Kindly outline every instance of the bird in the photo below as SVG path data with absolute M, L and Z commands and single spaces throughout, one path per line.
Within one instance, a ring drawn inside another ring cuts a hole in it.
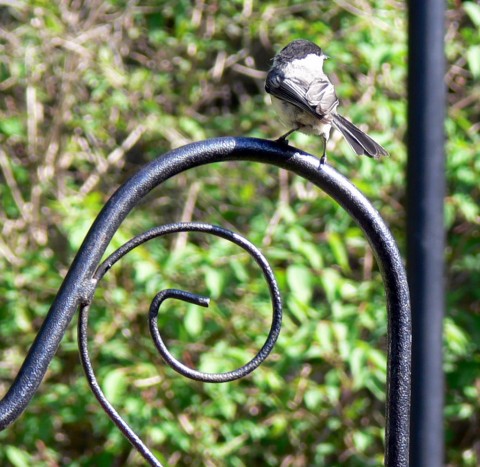
M 297 39 L 285 46 L 273 59 L 273 64 L 267 75 L 265 83 L 265 89 L 272 97 L 272 103 L 276 109 L 280 119 L 290 130 L 279 138 L 278 142 L 288 143 L 287 137 L 295 131 L 299 131 L 306 134 L 319 135 L 323 140 L 323 152 L 320 163 L 326 163 L 326 147 L 332 127 L 340 131 L 357 155 L 365 155 L 372 158 L 378 158 L 389 155 L 385 149 L 352 123 L 337 112 L 339 101 L 336 95 L 334 86 L 323 70 L 324 61 L 329 58 L 320 47 L 310 41 L 302 39 Z

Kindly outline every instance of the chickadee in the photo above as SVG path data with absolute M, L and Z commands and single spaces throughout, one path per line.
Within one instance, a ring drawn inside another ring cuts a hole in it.
M 356 154 L 377 158 L 388 155 L 387 151 L 370 137 L 350 122 L 336 112 L 339 102 L 333 85 L 323 71 L 323 61 L 329 57 L 323 53 L 321 48 L 308 40 L 293 40 L 273 58 L 273 65 L 267 76 L 265 86 L 266 92 L 272 95 L 272 102 L 277 109 L 281 122 L 292 129 L 278 139 L 284 143 L 287 137 L 292 133 L 297 130 L 303 133 L 320 135 L 324 143 L 322 163 L 326 162 L 326 144 L 329 138 L 332 126 L 341 132 Z

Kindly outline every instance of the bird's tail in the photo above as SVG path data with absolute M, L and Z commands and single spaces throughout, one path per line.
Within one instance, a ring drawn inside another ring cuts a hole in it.
M 340 131 L 357 155 L 366 155 L 373 158 L 378 158 L 382 156 L 388 156 L 388 152 L 370 137 L 345 118 L 338 114 L 335 114 L 333 118 L 333 126 Z

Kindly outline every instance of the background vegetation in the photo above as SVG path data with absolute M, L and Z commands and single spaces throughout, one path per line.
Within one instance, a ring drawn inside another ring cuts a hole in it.
M 367 195 L 388 222 L 403 252 L 405 224 L 406 11 L 404 3 L 392 0 L 320 1 L 180 0 L 170 1 L 87 0 L 83 1 L 12 0 L 0 7 L 0 226 L 0 299 L 1 395 L 11 383 L 88 228 L 112 192 L 147 161 L 185 143 L 223 135 L 245 135 L 272 139 L 283 132 L 262 88 L 273 53 L 294 38 L 308 38 L 323 46 L 332 58 L 326 65 L 347 115 L 389 149 L 391 157 L 380 162 L 356 157 L 336 133 L 329 144 L 329 160 Z M 209 310 L 175 303 L 167 304 L 158 321 L 174 353 L 187 363 L 208 371 L 233 369 L 248 360 L 266 337 L 270 312 L 267 290 L 256 267 L 237 249 L 223 241 L 196 235 L 164 237 L 132 252 L 105 277 L 92 308 L 90 344 L 104 392 L 166 465 L 293 466 L 316 465 L 381 465 L 383 450 L 386 312 L 381 279 L 370 250 L 358 227 L 325 195 L 301 179 L 276 168 L 250 163 L 232 163 L 195 169 L 158 188 L 123 224 L 110 250 L 151 226 L 182 220 L 206 221 L 237 230 L 261 247 L 277 274 L 286 309 L 283 331 L 272 357 L 247 380 L 220 385 L 200 384 L 181 378 L 160 361 L 147 334 L 147 311 L 155 292 L 170 286 L 208 295 L 214 300 Z M 446 200 L 448 283 L 448 314 L 445 324 L 445 368 L 447 380 L 446 435 L 448 465 L 474 466 L 480 464 L 480 287 L 479 228 L 480 4 L 451 0 L 446 20 L 448 108 L 447 133 L 448 196 Z M 38 393 L 22 417 L 0 436 L 0 464 L 19 466 L 139 465 L 143 462 L 99 408 L 82 376 L 73 323 Z M 291 139 L 297 147 L 319 154 L 319 139 L 298 134 Z

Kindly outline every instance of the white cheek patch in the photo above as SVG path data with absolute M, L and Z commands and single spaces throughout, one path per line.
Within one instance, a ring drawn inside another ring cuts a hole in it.
M 311 76 L 317 76 L 323 74 L 323 68 L 324 58 L 318 55 L 314 54 L 309 54 L 304 58 L 299 60 L 295 60 L 287 65 L 285 71 L 285 75 L 289 76 L 293 76 L 298 75 L 303 78 L 307 78 Z

